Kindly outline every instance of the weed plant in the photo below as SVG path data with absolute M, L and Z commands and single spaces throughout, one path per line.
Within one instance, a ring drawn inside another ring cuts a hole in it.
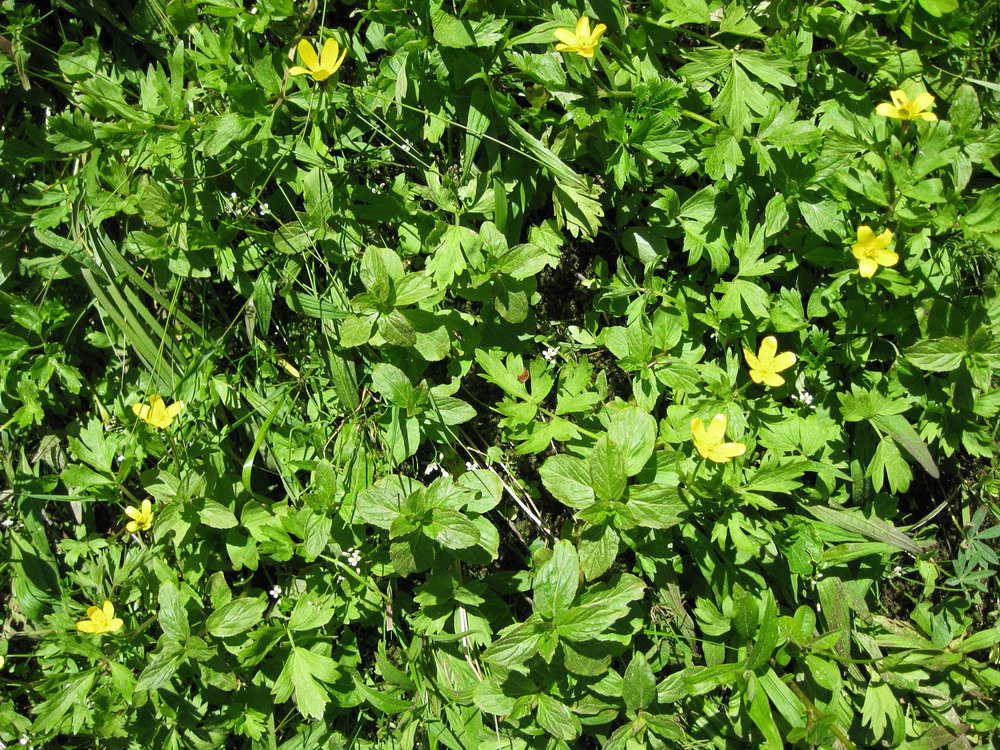
M 1000 741 L 997 458 L 1000 352 L 1000 71 L 997 1 L 907 0 L 374 1 L 356 5 L 328 0 L 0 0 L 0 748 L 206 749 L 431 748 L 968 748 Z

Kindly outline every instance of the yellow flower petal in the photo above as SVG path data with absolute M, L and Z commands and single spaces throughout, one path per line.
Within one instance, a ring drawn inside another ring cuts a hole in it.
M 745 454 L 746 450 L 746 445 L 738 442 L 730 442 L 720 445 L 714 452 L 722 457 L 721 461 L 717 458 L 713 459 L 717 462 L 722 462 L 741 455 Z
M 892 118 L 902 118 L 899 109 L 891 103 L 879 103 L 876 108 L 876 111 L 879 115 Z
M 166 426 L 168 426 L 180 412 L 184 407 L 184 401 L 179 401 L 172 404 L 164 410 L 163 417 L 166 422 Z
M 553 33 L 556 38 L 564 45 L 569 47 L 575 45 L 576 41 L 576 38 L 574 34 L 570 29 L 564 28 L 558 28 Z M 565 51 L 560 49 L 557 44 L 557 51 Z
M 319 67 L 328 71 L 333 72 L 335 63 L 339 53 L 339 44 L 334 38 L 328 38 L 324 43 L 320 57 Z
M 789 351 L 787 352 L 783 352 L 774 357 L 770 364 L 770 370 L 773 372 L 779 372 L 793 366 L 797 360 L 796 356 L 793 352 Z
M 857 238 L 859 244 L 866 245 L 872 242 L 875 237 L 874 233 L 870 227 L 866 225 L 860 225 L 857 230 Z
M 581 16 L 578 20 L 575 30 L 575 35 L 577 40 L 589 40 L 590 36 L 590 22 L 588 16 Z
M 859 274 L 865 278 L 871 278 L 877 270 L 878 266 L 877 262 L 869 258 L 866 257 L 859 260 Z
M 762 382 L 769 387 L 779 387 L 785 383 L 785 379 L 773 371 L 769 370 L 762 373 Z
M 345 46 L 342 51 L 339 57 L 335 62 L 332 68 L 331 73 L 335 73 L 341 66 L 346 56 L 347 52 L 347 47 Z
M 934 103 L 935 97 L 928 92 L 923 92 L 915 98 L 911 105 L 911 111 L 915 113 L 924 111 L 931 107 Z
M 913 119 L 922 119 L 926 121 L 937 121 L 938 119 L 937 115 L 932 112 L 921 112 L 921 113 L 914 115 Z
M 760 362 L 756 355 L 755 355 L 747 349 L 743 348 L 744 357 L 750 369 L 753 370 L 759 369 L 760 365 Z
M 695 417 L 691 423 L 691 431 L 696 443 L 701 442 L 706 442 L 707 440 L 706 430 L 702 420 L 700 417 Z
M 873 243 L 875 247 L 883 249 L 888 247 L 892 241 L 893 235 L 890 230 L 886 229 L 879 235 L 873 238 Z
M 906 108 L 909 102 L 907 94 L 902 90 L 894 90 L 890 92 L 890 98 L 897 108 L 901 109 Z
M 599 23 L 595 28 L 590 37 L 590 42 L 592 45 L 596 44 L 602 35 L 606 32 L 607 28 L 607 24 Z
M 759 348 L 758 355 L 759 360 L 763 363 L 765 367 L 769 367 L 771 361 L 774 357 L 777 351 L 777 339 L 772 335 L 764 338 L 761 343 Z
M 77 629 L 86 633 L 92 633 L 103 632 L 98 629 L 99 625 L 91 620 L 83 620 L 77 622 L 76 625 Z
M 727 425 L 727 419 L 725 415 L 720 413 L 715 415 L 706 430 L 706 436 L 709 442 L 713 444 L 721 443 L 725 436 Z
M 310 74 L 310 71 L 303 67 L 299 66 L 294 66 L 288 69 L 289 75 L 293 76 L 305 74 Z
M 886 250 L 879 250 L 874 260 L 879 265 L 888 267 L 896 265 L 899 260 L 898 254 L 894 252 Z
M 299 55 L 311 73 L 319 68 L 319 62 L 316 51 L 312 44 L 303 38 L 299 42 L 297 48 Z

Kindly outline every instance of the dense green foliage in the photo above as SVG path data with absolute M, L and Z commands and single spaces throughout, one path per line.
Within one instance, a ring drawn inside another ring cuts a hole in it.
M 379 0 L 364 6 L 284 0 L 0 0 L 0 640 L 0 746 L 76 748 L 360 748 L 971 747 L 1000 739 L 997 462 L 1000 353 L 1000 101 L 997 4 L 938 0 L 548 2 Z M 309 58 L 334 38 L 344 60 Z M 581 14 L 591 19 L 590 35 L 572 35 Z

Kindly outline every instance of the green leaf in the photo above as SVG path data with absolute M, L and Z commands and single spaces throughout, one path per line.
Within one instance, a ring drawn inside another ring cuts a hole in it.
M 656 432 L 656 420 L 649 414 L 636 407 L 630 406 L 613 413 L 608 432 L 608 438 L 622 449 L 626 476 L 633 476 L 639 473 L 651 456 L 654 448 Z
M 588 463 L 579 458 L 563 454 L 557 454 L 546 459 L 539 472 L 544 486 L 549 493 L 563 504 L 576 509 L 586 508 L 593 503 L 595 498 L 590 476 Z
M 710 21 L 710 14 L 708 5 L 705 0 L 663 0 L 662 4 L 663 14 L 662 18 L 675 26 L 691 23 L 691 24 L 708 25 Z
M 742 489 L 751 492 L 789 492 L 802 486 L 802 482 L 797 480 L 813 465 L 809 460 L 792 458 L 777 462 L 762 463 L 757 470 L 747 482 Z
M 505 694 L 495 677 L 489 677 L 476 683 L 472 695 L 473 702 L 481 710 L 494 715 L 501 716 L 509 715 L 513 711 L 516 699 Z
M 474 46 L 476 41 L 473 35 L 473 26 L 467 21 L 461 20 L 449 14 L 441 8 L 432 12 L 431 16 L 434 40 L 442 46 L 452 48 L 464 48 Z
M 165 637 L 177 642 L 185 641 L 190 634 L 190 628 L 186 611 L 182 602 L 180 589 L 177 583 L 172 581 L 161 583 L 158 594 L 158 601 L 159 605 L 158 622 Z
M 458 486 L 467 488 L 476 492 L 476 499 L 467 501 L 466 507 L 469 512 L 478 513 L 485 513 L 494 508 L 501 500 L 503 493 L 503 481 L 490 469 L 476 469 L 463 473 L 457 482 Z
M 903 355 L 906 360 L 922 370 L 934 372 L 943 372 L 955 370 L 960 366 L 967 353 L 968 346 L 965 340 L 957 337 L 943 337 L 922 341 L 904 350 Z
M 206 525 L 213 528 L 222 529 L 227 529 L 232 528 L 238 525 L 238 520 L 234 513 L 228 508 L 213 500 L 205 498 L 201 501 L 202 507 L 199 511 L 199 519 Z
M 343 320 L 339 329 L 339 342 L 342 347 L 349 348 L 361 346 L 367 343 L 371 338 L 376 319 L 374 315 L 352 315 Z
M 595 237 L 600 226 L 604 211 L 599 199 L 602 190 L 599 186 L 588 184 L 584 187 L 580 187 L 574 182 L 565 182 L 557 180 L 552 195 L 560 228 L 566 228 L 572 237 Z
M 522 666 L 532 656 L 537 652 L 543 632 L 540 628 L 540 622 L 530 620 L 526 622 L 509 627 L 501 631 L 500 637 L 485 650 L 482 657 L 485 662 L 502 667 Z
M 311 630 L 323 626 L 332 618 L 334 611 L 325 598 L 315 594 L 304 593 L 299 595 L 288 622 L 288 628 L 295 632 Z
M 613 579 L 607 583 L 600 583 L 590 587 L 580 598 L 580 604 L 556 613 L 554 619 L 559 635 L 573 641 L 581 641 L 599 637 L 616 622 L 627 614 L 629 602 L 641 597 L 644 589 L 642 582 L 634 576 L 626 574 Z
M 626 483 L 625 463 L 622 451 L 617 444 L 610 440 L 607 436 L 603 436 L 596 443 L 589 458 L 589 466 L 591 485 L 597 498 L 603 500 L 617 500 L 624 494 Z
M 763 595 L 764 603 L 763 612 L 752 643 L 747 656 L 747 669 L 755 671 L 764 666 L 773 653 L 779 639 L 777 609 L 773 593 L 769 590 L 764 590 Z
M 756 675 L 750 674 L 748 681 L 749 704 L 747 712 L 751 719 L 764 736 L 765 742 L 761 745 L 756 745 L 769 750 L 781 750 L 785 747 L 774 719 L 766 692 L 760 686 Z
M 138 678 L 135 688 L 136 692 L 143 692 L 156 690 L 168 683 L 182 661 L 179 651 L 173 650 L 168 652 L 157 654 L 151 657 Z
M 655 529 L 666 529 L 677 525 L 687 513 L 690 504 L 684 501 L 677 486 L 659 483 L 652 484 L 630 485 L 628 489 L 626 508 L 628 513 L 642 526 Z
M 862 723 L 871 728 L 875 741 L 880 740 L 883 736 L 886 728 L 891 725 L 893 730 L 892 745 L 897 745 L 904 736 L 904 718 L 900 704 L 888 684 L 873 677 L 866 690 L 861 713 Z
M 900 414 L 894 415 L 876 415 L 870 421 L 881 431 L 890 435 L 896 442 L 900 446 L 914 458 L 928 474 L 935 478 L 939 478 L 940 474 L 927 445 L 908 421 Z
M 555 544 L 552 555 L 541 567 L 535 577 L 534 592 L 534 602 L 536 611 L 546 619 L 550 620 L 573 603 L 579 586 L 580 566 L 577 550 L 569 540 L 560 540 Z
M 579 737 L 581 730 L 581 724 L 579 719 L 562 703 L 544 693 L 540 693 L 537 697 L 538 702 L 537 709 L 537 717 L 539 725 L 543 728 L 552 736 L 565 741 L 569 741 Z
M 760 86 L 751 80 L 741 67 L 734 65 L 722 89 L 717 95 L 713 104 L 713 114 L 727 123 L 736 138 L 741 137 L 747 129 L 752 111 L 762 115 L 767 109 L 767 101 Z
M 288 694 L 286 690 L 293 691 L 296 705 L 302 716 L 321 719 L 329 699 L 327 692 L 314 677 L 313 667 L 322 665 L 317 665 L 314 658 L 320 656 L 296 645 L 292 651 L 272 689 L 276 696 L 284 695 L 278 700 L 287 700 Z M 332 664 L 332 669 L 336 671 L 336 664 L 326 657 Z
M 416 335 L 413 326 L 402 312 L 398 310 L 393 310 L 379 318 L 379 332 L 385 339 L 387 343 L 403 347 L 410 347 L 416 344 Z
M 655 677 L 645 656 L 642 652 L 636 652 L 626 669 L 623 682 L 623 698 L 627 708 L 633 711 L 648 708 L 656 698 L 656 682 Z
M 406 374 L 396 366 L 385 363 L 378 363 L 372 370 L 371 376 L 372 388 L 390 403 L 401 407 L 408 408 L 414 400 L 414 388 Z
M 224 638 L 241 633 L 255 626 L 262 618 L 267 605 L 266 598 L 262 595 L 254 598 L 246 597 L 234 599 L 213 612 L 204 623 L 211 634 L 217 637 Z
M 924 545 L 918 543 L 889 523 L 876 517 L 868 518 L 855 511 L 844 510 L 817 504 L 802 506 L 804 510 L 817 519 L 834 525 L 839 528 L 856 533 L 873 540 L 886 543 L 915 555 L 919 555 L 924 549 Z
M 35 709 L 37 716 L 30 729 L 31 734 L 47 735 L 57 728 L 68 711 L 75 705 L 82 704 L 88 696 L 97 676 L 97 669 L 92 669 L 75 675 L 66 675 L 64 684 L 59 689 L 55 691 L 52 697 L 39 704 Z
M 918 0 L 921 7 L 931 15 L 935 17 L 940 17 L 945 14 L 958 10 L 959 6 L 958 0 Z
M 448 549 L 463 549 L 477 544 L 480 539 L 480 533 L 475 524 L 460 513 L 456 511 L 443 508 L 436 508 L 431 512 L 430 521 L 421 528 L 423 533 Z
M 367 292 L 379 302 L 384 303 L 388 301 L 392 289 L 392 285 L 387 263 L 389 251 L 379 248 L 368 248 L 362 258 L 360 268 L 360 278 Z M 396 263 L 400 262 L 396 257 Z
M 592 581 L 600 577 L 609 569 L 616 559 L 619 547 L 619 536 L 615 529 L 606 523 L 599 525 L 588 525 L 582 533 L 579 543 L 579 549 L 580 565 L 586 579 Z
M 883 477 L 888 480 L 892 492 L 897 493 L 906 491 L 913 476 L 909 466 L 902 457 L 896 443 L 892 439 L 884 438 L 879 441 L 874 455 L 865 474 L 872 479 L 873 487 L 876 492 L 881 491 L 883 484 Z

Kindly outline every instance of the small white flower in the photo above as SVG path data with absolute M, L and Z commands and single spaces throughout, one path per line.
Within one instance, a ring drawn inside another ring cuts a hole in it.
M 266 215 L 270 214 L 269 205 L 267 202 L 261 202 L 259 205 L 259 211 L 261 215 Z
M 473 471 L 479 468 L 476 462 L 472 461 L 467 461 L 465 464 L 467 471 Z
M 9 527 L 13 525 L 14 521 L 10 518 L 6 518 L 2 521 L 2 525 L 5 527 Z
M 20 738 L 19 742 L 22 746 L 27 745 L 29 741 L 29 737 L 28 735 L 24 735 Z
M 251 15 L 256 15 L 258 11 L 258 10 L 257 6 L 254 6 L 250 11 Z
M 282 593 L 282 588 L 278 585 L 276 585 L 269 591 L 269 595 L 276 600 L 280 600 L 280 597 Z
M 434 472 L 439 470 L 440 468 L 436 462 L 432 462 L 425 468 L 424 473 L 425 476 L 429 475 Z
M 543 350 L 542 355 L 543 359 L 549 362 L 554 361 L 557 356 L 559 352 L 558 348 L 550 346 Z

